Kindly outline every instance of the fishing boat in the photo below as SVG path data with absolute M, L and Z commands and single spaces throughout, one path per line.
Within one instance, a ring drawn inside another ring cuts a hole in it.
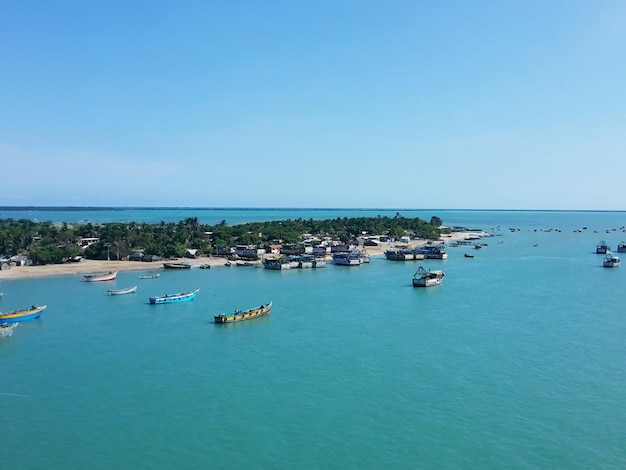
M 261 306 L 249 309 L 244 311 L 236 310 L 232 313 L 226 314 L 219 314 L 214 316 L 215 323 L 230 323 L 247 320 L 260 317 L 269 314 L 272 307 L 272 303 L 271 301 L 267 304 L 261 305 Z
M 197 295 L 200 289 L 197 289 L 193 291 L 184 292 L 176 294 L 168 294 L 161 296 L 149 297 L 150 304 L 157 304 L 174 303 L 188 301 L 194 299 Z
M 161 275 L 159 273 L 156 273 L 152 274 L 139 276 L 139 279 L 150 279 L 157 278 Z
M 617 252 L 620 253 L 626 253 L 626 242 L 622 241 L 623 242 L 620 242 L 617 248 Z
M 334 264 L 338 265 L 349 266 L 357 266 L 361 265 L 363 261 L 360 254 L 358 250 L 354 250 L 349 252 L 342 252 L 334 253 L 332 256 Z
M 5 338 L 9 337 L 13 334 L 13 330 L 18 326 L 18 323 L 12 323 L 10 324 L 0 324 L 0 338 Z
M 414 287 L 430 287 L 440 285 L 445 275 L 443 271 L 439 270 L 427 270 L 420 266 L 417 270 L 413 277 L 412 283 Z
M 279 257 L 268 257 L 263 259 L 262 262 L 265 269 L 276 270 L 284 270 L 291 269 L 291 264 L 288 258 L 284 256 Z
M 474 255 L 473 255 L 466 253 L 465 252 L 464 257 L 469 258 L 474 258 Z
M 616 256 L 609 252 L 608 252 L 605 257 L 603 263 L 603 267 L 610 268 L 619 267 L 620 265 L 620 258 Z
M 31 308 L 25 309 L 1 313 L 0 314 L 0 324 L 6 324 L 20 322 L 35 319 L 41 316 L 42 312 L 46 309 L 47 305 L 41 306 L 37 306 L 33 305 Z
M 134 287 L 130 287 L 121 289 L 112 290 L 108 290 L 108 295 L 121 295 L 135 293 L 137 290 L 137 286 L 132 286 Z
M 115 279 L 117 275 L 117 271 L 110 271 L 106 273 L 101 273 L 89 274 L 83 275 L 82 280 L 84 282 L 92 282 L 111 281 Z
M 596 253 L 599 254 L 606 254 L 609 252 L 610 248 L 604 241 L 601 241 L 597 244 L 596 249 Z
M 182 262 L 166 262 L 168 263 L 163 263 L 164 270 L 165 269 L 188 269 L 192 268 L 190 263 Z

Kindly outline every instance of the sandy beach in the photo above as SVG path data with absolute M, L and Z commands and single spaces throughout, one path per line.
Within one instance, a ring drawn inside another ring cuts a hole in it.
M 76 263 L 56 264 L 37 266 L 18 266 L 5 270 L 0 270 L 0 280 L 38 278 L 54 276 L 80 276 L 87 274 L 114 271 L 154 271 L 163 269 L 163 263 L 159 262 L 90 260 L 86 259 Z M 219 257 L 198 257 L 198 258 L 182 260 L 190 263 L 193 269 L 207 264 L 213 267 L 225 267 L 227 259 Z M 384 256 L 384 251 L 398 245 L 394 243 L 381 243 L 377 246 L 359 247 L 365 249 L 370 256 Z M 446 242 L 461 240 L 469 236 L 487 236 L 486 232 L 458 232 L 448 235 L 441 236 Z M 409 246 L 425 245 L 425 241 L 412 241 Z

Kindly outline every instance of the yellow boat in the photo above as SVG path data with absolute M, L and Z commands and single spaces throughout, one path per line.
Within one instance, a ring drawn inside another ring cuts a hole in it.
M 232 313 L 228 314 L 219 314 L 214 316 L 215 323 L 229 323 L 252 319 L 269 314 L 272 307 L 272 303 L 271 300 L 268 304 L 262 305 L 258 307 L 252 308 L 244 311 L 236 310 Z

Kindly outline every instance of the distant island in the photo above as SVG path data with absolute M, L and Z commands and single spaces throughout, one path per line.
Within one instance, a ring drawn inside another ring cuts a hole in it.
M 419 218 L 407 218 L 398 213 L 393 217 L 384 216 L 328 219 L 328 220 L 301 219 L 248 223 L 231 226 L 224 220 L 214 225 L 200 224 L 196 217 L 183 219 L 177 223 L 148 224 L 131 222 L 127 223 L 75 224 L 6 219 L 0 220 L 0 256 L 4 259 L 18 257 L 36 265 L 67 263 L 84 258 L 98 260 L 117 259 L 128 259 L 132 253 L 140 252 L 144 256 L 167 259 L 182 257 L 191 250 L 199 255 L 217 255 L 234 246 L 246 245 L 261 248 L 275 244 L 296 245 L 307 243 L 314 246 L 331 240 L 342 243 L 354 243 L 360 237 L 371 235 L 382 235 L 392 240 L 407 236 L 414 239 L 435 239 L 450 230 L 442 227 L 442 220 L 434 215 L 428 222 Z

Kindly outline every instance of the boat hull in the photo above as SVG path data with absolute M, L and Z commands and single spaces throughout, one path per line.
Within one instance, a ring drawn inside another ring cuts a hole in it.
M 215 315 L 214 318 L 215 323 L 223 324 L 224 323 L 231 323 L 248 320 L 264 316 L 270 313 L 272 306 L 272 302 L 269 302 L 268 304 L 244 311 L 236 311 L 230 314 L 223 314 Z
M 82 277 L 82 281 L 85 282 L 98 282 L 111 281 L 115 279 L 117 275 L 117 272 L 108 272 L 110 273 L 102 274 L 95 274 L 85 275 Z
M 40 317 L 42 313 L 46 308 L 46 306 L 40 306 L 38 307 L 34 307 L 30 309 L 18 310 L 19 311 L 8 312 L 0 314 L 0 324 L 7 324 L 21 322 L 35 319 Z
M 137 285 L 132 287 L 124 289 L 112 290 L 108 290 L 108 295 L 114 296 L 119 295 L 123 295 L 127 294 L 136 293 L 137 289 Z
M 176 303 L 188 301 L 193 300 L 197 295 L 200 289 L 196 289 L 195 291 L 187 292 L 176 294 L 171 295 L 169 294 L 164 296 L 156 297 L 149 297 L 149 304 L 159 304 Z
M 10 337 L 13 333 L 14 329 L 18 326 L 18 323 L 11 323 L 13 324 L 0 325 L 0 338 L 5 338 Z

